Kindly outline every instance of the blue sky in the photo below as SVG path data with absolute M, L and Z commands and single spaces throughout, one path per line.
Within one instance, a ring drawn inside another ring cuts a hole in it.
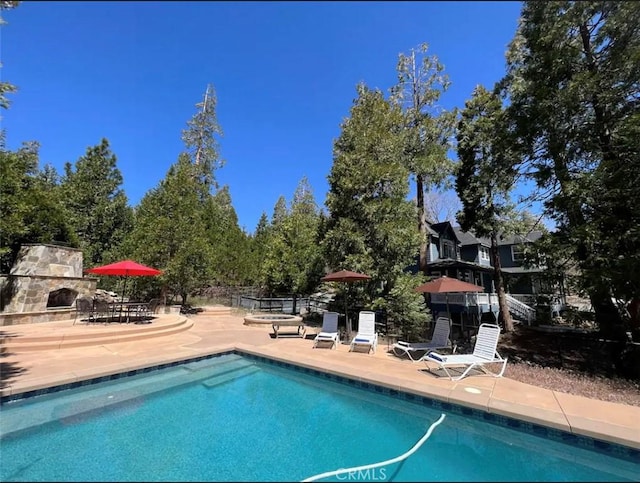
M 319 205 L 324 205 L 332 162 L 332 145 L 356 95 L 356 84 L 362 82 L 386 92 L 396 81 L 397 56 L 425 42 L 444 65 L 452 84 L 440 102 L 444 108 L 462 107 L 477 83 L 490 87 L 505 73 L 505 49 L 515 33 L 521 2 L 99 2 L 46 2 L 24 2 L 14 10 L 3 13 L 7 23 L 1 30 L 2 79 L 18 86 L 19 92 L 11 96 L 12 107 L 1 115 L 9 149 L 16 149 L 24 141 L 36 140 L 41 143 L 40 164 L 50 163 L 61 173 L 65 161 L 73 162 L 104 137 L 109 140 L 124 178 L 123 188 L 134 207 L 147 191 L 157 186 L 184 147 L 180 136 L 209 83 L 213 85 L 218 99 L 217 116 L 224 133 L 219 143 L 225 166 L 216 172 L 219 183 L 228 186 L 241 226 L 252 233 L 262 212 L 270 216 L 279 195 L 290 201 L 300 180 L 306 175 Z

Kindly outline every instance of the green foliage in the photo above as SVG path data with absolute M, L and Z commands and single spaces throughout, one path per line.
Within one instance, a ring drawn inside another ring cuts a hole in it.
M 201 185 L 195 174 L 195 169 L 186 154 L 182 154 L 175 164 L 171 166 L 165 178 L 153 189 L 144 196 L 136 210 L 134 228 L 124 243 L 123 252 L 140 262 L 163 270 L 163 275 L 140 282 L 147 285 L 148 290 L 157 289 L 160 284 L 169 292 L 180 295 L 184 304 L 188 296 L 194 289 L 205 286 L 213 276 L 212 269 L 214 265 L 214 248 L 209 242 L 203 219 L 203 206 L 199 190 Z
M 491 237 L 490 259 L 494 270 L 493 277 L 505 331 L 509 332 L 513 331 L 513 324 L 506 300 L 498 250 L 498 237 L 503 234 L 509 221 L 515 218 L 514 206 L 510 199 L 509 195 L 516 178 L 513 155 L 507 142 L 508 136 L 501 100 L 497 95 L 490 93 L 482 86 L 477 86 L 470 100 L 466 102 L 458 125 L 457 136 L 457 151 L 460 161 L 457 171 L 456 191 L 464 207 L 457 216 L 461 227 L 464 231 L 472 231 L 482 237 Z
M 405 161 L 411 174 L 422 176 L 426 185 L 442 185 L 452 173 L 453 164 L 446 153 L 451 146 L 450 138 L 454 134 L 456 111 L 447 112 L 438 107 L 438 102 L 450 85 L 449 77 L 444 72 L 445 67 L 435 55 L 428 55 L 428 45 L 424 42 L 416 49 L 411 49 L 409 55 L 400 53 L 396 69 L 398 82 L 391 90 L 391 100 L 402 108 L 406 132 Z
M 6 96 L 6 94 L 13 93 L 17 92 L 17 87 L 9 82 L 0 81 L 0 108 L 8 109 L 10 105 L 10 100 Z M 6 10 L 10 10 L 15 8 L 19 5 L 20 1 L 5 1 L 0 2 L 0 29 L 6 23 L 1 15 L 2 11 Z M 2 67 L 0 64 L 0 70 Z
M 84 265 L 89 268 L 112 260 L 113 254 L 131 228 L 133 221 L 133 214 L 125 194 L 121 187 L 123 180 L 120 172 L 116 165 L 116 157 L 111 151 L 108 140 L 102 139 L 100 144 L 88 148 L 85 155 L 76 160 L 75 171 L 70 163 L 65 163 L 65 172 L 60 184 L 61 197 L 63 205 L 69 214 L 69 220 L 81 242 L 84 258 Z
M 247 278 L 246 285 L 262 286 L 265 284 L 262 276 L 260 275 L 264 273 L 263 269 L 264 259 L 263 254 L 268 238 L 269 227 L 270 227 L 268 216 L 263 212 L 258 222 L 254 233 L 248 236 L 247 243 L 248 252 L 246 256 L 246 266 L 245 273 Z
M 203 191 L 203 196 L 209 193 L 209 189 L 217 187 L 215 171 L 224 166 L 224 160 L 220 159 L 218 137 L 222 136 L 222 130 L 217 120 L 216 110 L 217 100 L 215 90 L 209 84 L 202 103 L 196 104 L 198 111 L 187 124 L 187 129 L 183 130 L 182 138 L 187 148 L 190 158 L 196 169 L 197 175 L 202 183 Z
M 415 292 L 415 288 L 424 281 L 424 276 L 420 273 L 416 274 L 402 273 L 396 279 L 394 285 L 385 298 L 376 299 L 372 304 L 373 309 L 385 309 L 387 316 L 387 320 L 392 332 L 399 334 L 402 340 L 407 340 L 416 342 L 427 339 L 427 324 L 433 319 L 427 310 L 423 294 Z
M 0 108 L 8 109 L 10 105 L 10 101 L 5 94 L 13 93 L 17 92 L 17 87 L 11 83 L 5 82 L 0 82 Z
M 206 198 L 204 204 L 203 221 L 205 225 L 209 243 L 213 249 L 213 262 L 211 283 L 220 285 L 235 286 L 240 286 L 251 282 L 251 264 L 249 238 L 245 232 L 239 227 L 237 215 L 233 206 L 228 186 L 224 186 L 214 195 Z
M 306 176 L 299 183 L 294 194 L 290 211 L 283 196 L 279 198 L 275 206 L 271 225 L 267 227 L 263 219 L 256 233 L 256 240 L 261 239 L 263 248 L 262 279 L 265 287 L 270 293 L 281 294 L 308 294 L 318 285 L 324 267 L 318 242 L 319 212 Z
M 510 199 L 509 194 L 515 182 L 516 176 L 513 157 L 506 141 L 506 129 L 501 101 L 498 96 L 490 93 L 482 86 L 477 86 L 470 100 L 466 102 L 457 128 L 457 152 L 461 163 L 457 166 L 456 191 L 463 205 L 463 209 L 456 218 L 464 231 L 474 230 L 479 236 L 486 237 L 493 233 L 503 232 L 503 222 L 513 217 L 514 206 Z
M 577 261 L 579 285 L 589 293 L 601 329 L 623 336 L 621 315 L 610 301 L 615 293 L 628 299 L 640 297 L 640 285 L 637 270 L 640 240 L 637 228 L 640 210 L 638 175 L 638 130 L 640 115 L 638 100 L 638 82 L 640 71 L 640 4 L 633 2 L 524 2 L 520 26 L 508 52 L 508 71 L 500 86 L 509 96 L 511 103 L 508 111 L 523 162 L 519 170 L 537 183 L 536 197 L 544 202 L 547 215 L 556 220 L 558 235 L 555 239 L 572 247 L 571 257 Z
M 402 113 L 399 106 L 386 101 L 379 90 L 371 90 L 362 84 L 357 87 L 358 96 L 351 110 L 351 116 L 343 122 L 340 136 L 334 143 L 334 158 L 329 180 L 330 188 L 326 202 L 330 215 L 322 230 L 325 234 L 322 244 L 325 259 L 331 270 L 346 269 L 367 273 L 373 278 L 369 284 L 370 294 L 365 303 L 371 303 L 372 297 L 386 297 L 394 287 L 397 277 L 411 264 L 419 242 L 418 232 L 416 228 L 416 210 L 412 203 L 407 200 L 409 171 L 402 159 L 405 142 Z
M 437 103 L 441 96 L 448 88 L 450 84 L 448 77 L 444 72 L 444 67 L 435 55 L 427 55 L 428 45 L 424 43 L 416 49 L 412 49 L 409 55 L 400 54 L 397 66 L 398 82 L 391 90 L 391 101 L 403 110 L 404 144 L 402 160 L 416 182 L 416 213 L 420 235 L 419 266 L 421 271 L 427 272 L 427 249 L 429 241 L 426 219 L 426 212 L 424 194 L 433 186 L 446 186 L 448 178 L 452 173 L 453 163 L 448 157 L 457 111 L 447 112 L 438 108 Z
M 78 246 L 78 239 L 68 223 L 68 215 L 60 203 L 60 197 L 55 185 L 47 180 L 38 170 L 38 143 L 24 143 L 22 147 L 14 152 L 5 149 L 4 140 L 0 139 L 0 204 L 2 211 L 0 218 L 0 271 L 7 274 L 12 266 L 21 244 L 26 243 L 62 243 L 74 247 Z

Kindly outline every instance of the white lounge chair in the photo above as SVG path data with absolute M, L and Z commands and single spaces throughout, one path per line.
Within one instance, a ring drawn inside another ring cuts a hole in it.
M 426 354 L 422 359 L 427 365 L 428 370 L 431 371 L 430 362 L 436 363 L 441 370 L 442 368 L 450 379 L 456 381 L 465 377 L 474 368 L 481 368 L 485 373 L 498 377 L 502 376 L 506 368 L 507 359 L 500 356 L 496 350 L 500 333 L 500 326 L 493 324 L 487 324 L 485 323 L 480 325 L 472 354 L 465 354 L 443 355 L 432 351 Z M 488 370 L 486 366 L 490 364 L 499 364 L 502 366 L 498 374 Z M 449 372 L 449 368 L 458 367 L 465 368 L 461 374 L 455 377 Z
M 351 342 L 350 347 L 350 351 L 360 348 L 366 348 L 367 352 L 376 351 L 378 339 L 378 336 L 375 330 L 375 313 L 370 311 L 362 311 L 359 313 L 358 332 Z
M 451 342 L 449 338 L 450 332 L 450 319 L 446 317 L 438 317 L 435 326 L 432 338 L 430 341 L 422 343 L 412 343 L 403 341 L 399 341 L 393 344 L 392 350 L 395 355 L 399 357 L 407 356 L 412 361 L 419 361 L 424 357 L 427 352 L 438 349 L 444 349 L 451 348 Z
M 321 343 L 330 343 L 330 348 L 336 348 L 339 341 L 338 322 L 338 313 L 334 312 L 325 312 L 323 315 L 323 322 L 321 330 L 314 339 L 314 343 L 313 348 L 317 347 Z

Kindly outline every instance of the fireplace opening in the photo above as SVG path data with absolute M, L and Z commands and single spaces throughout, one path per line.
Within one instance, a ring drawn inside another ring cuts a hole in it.
M 63 289 L 56 290 L 49 293 L 47 304 L 46 308 L 67 307 L 71 307 L 75 300 L 79 292 L 68 288 L 61 288 Z

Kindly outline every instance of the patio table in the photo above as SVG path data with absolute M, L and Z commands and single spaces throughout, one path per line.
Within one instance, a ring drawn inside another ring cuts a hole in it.
M 119 314 L 118 317 L 118 321 L 122 322 L 123 315 L 126 315 L 125 322 L 129 324 L 132 314 L 138 313 L 142 310 L 145 310 L 148 305 L 148 302 L 112 302 L 108 304 L 115 319 L 116 310 Z

